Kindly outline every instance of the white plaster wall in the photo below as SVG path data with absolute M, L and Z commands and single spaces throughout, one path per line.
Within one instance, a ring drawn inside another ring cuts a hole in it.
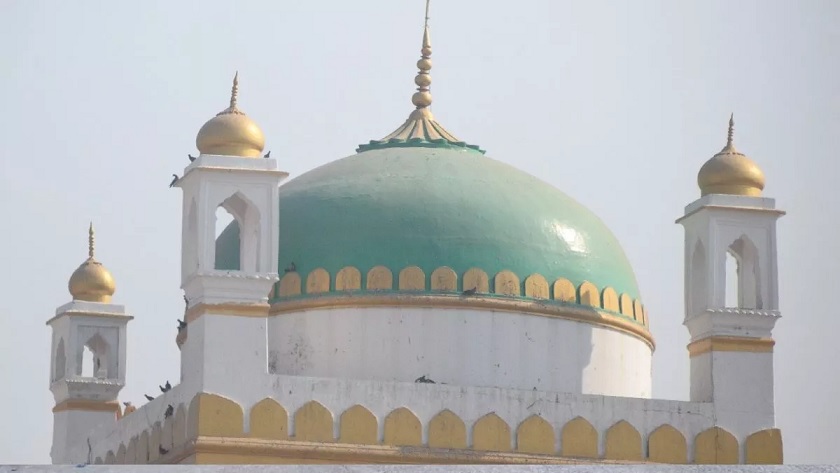
M 461 386 L 481 386 L 649 398 L 651 394 L 651 349 L 645 342 L 629 334 L 572 320 L 489 310 L 404 307 L 378 308 L 329 308 L 277 315 L 269 319 L 269 371 L 278 374 L 369 380 L 412 382 L 423 375 L 437 382 Z
M 88 461 L 92 462 L 95 457 L 88 458 L 89 449 L 87 443 L 89 436 L 95 432 L 99 427 L 114 428 L 116 420 L 114 412 L 66 410 L 54 413 L 53 442 L 51 450 L 51 456 L 53 463 L 84 463 Z M 94 437 L 91 441 L 91 447 L 96 441 Z
M 713 401 L 718 425 L 730 431 L 757 431 L 775 426 L 774 404 L 773 353 L 730 352 L 716 351 L 702 354 L 691 358 L 691 397 L 693 401 L 709 402 Z

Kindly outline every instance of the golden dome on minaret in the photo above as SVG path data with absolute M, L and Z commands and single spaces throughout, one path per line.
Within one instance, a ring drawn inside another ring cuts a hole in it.
M 71 276 L 68 285 L 69 290 L 74 300 L 109 303 L 115 291 L 115 282 L 110 272 L 99 262 L 94 259 L 94 229 L 91 222 L 89 229 L 89 258 L 79 266 Z
M 765 175 L 756 163 L 735 148 L 733 143 L 734 127 L 734 115 L 730 117 L 727 144 L 722 150 L 706 162 L 699 171 L 697 180 L 703 196 L 709 194 L 722 194 L 752 196 L 760 196 L 765 184 Z
M 230 102 L 230 106 L 205 123 L 198 133 L 196 140 L 197 147 L 201 154 L 252 157 L 260 157 L 265 146 L 265 138 L 259 126 L 237 107 L 238 91 L 238 71 L 234 78 Z

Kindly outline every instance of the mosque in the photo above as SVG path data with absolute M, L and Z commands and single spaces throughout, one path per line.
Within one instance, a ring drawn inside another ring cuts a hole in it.
M 676 222 L 685 228 L 685 325 L 690 333 L 690 401 L 651 399 L 653 335 L 634 273 L 617 239 L 600 219 L 569 196 L 533 176 L 487 156 L 482 148 L 457 138 L 431 114 L 431 40 L 426 22 L 409 118 L 391 134 L 359 146 L 355 153 L 283 182 L 282 160 L 264 153 L 264 134 L 238 106 L 238 76 L 234 81 L 229 106 L 202 126 L 195 140 L 199 151 L 172 184 L 183 192 L 181 283 L 187 306 L 176 340 L 182 357 L 180 381 L 140 407 L 121 402 L 119 395 L 125 383 L 127 330 L 132 317 L 114 298 L 116 281 L 95 255 L 92 226 L 89 256 L 69 278 L 70 300 L 47 323 L 52 329 L 50 388 L 55 397 L 52 455 L 53 464 L 234 464 L 341 463 L 538 464 L 611 463 L 781 464 L 783 459 L 781 432 L 775 427 L 772 330 L 779 316 L 775 220 L 784 214 L 763 194 L 764 176 L 757 164 L 735 148 L 731 118 L 727 144 L 698 170 L 699 196 Z M 726 306 L 726 254 L 738 261 L 737 306 Z M 217 208 L 224 207 L 235 219 L 217 238 L 215 229 Z M 93 372 L 82 373 L 83 352 L 93 353 Z

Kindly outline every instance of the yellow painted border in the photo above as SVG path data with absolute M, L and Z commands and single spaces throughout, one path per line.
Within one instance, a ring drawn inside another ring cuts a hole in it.
M 198 437 L 192 445 L 177 454 L 177 458 L 170 456 L 167 463 L 184 459 L 194 454 L 198 465 L 204 463 L 201 457 L 206 457 L 213 462 L 219 462 L 225 455 L 224 464 L 240 464 L 253 463 L 254 457 L 274 457 L 278 463 L 302 463 L 308 460 L 320 463 L 391 464 L 581 464 L 602 463 L 621 464 L 642 462 L 613 461 L 593 459 L 579 459 L 509 452 L 490 452 L 454 449 L 377 445 L 367 445 L 269 440 L 242 438 Z
M 57 404 L 53 407 L 52 412 L 59 412 L 71 410 L 95 411 L 104 412 L 110 412 L 121 413 L 120 405 L 115 401 L 98 401 L 79 399 L 68 399 Z
M 468 308 L 521 313 L 572 320 L 610 328 L 633 335 L 647 343 L 651 349 L 655 348 L 654 339 L 646 327 L 600 310 L 594 307 L 568 306 L 516 299 L 507 299 L 478 296 L 467 296 L 424 294 L 389 294 L 377 295 L 361 294 L 357 295 L 343 294 L 332 296 L 325 295 L 317 298 L 280 301 L 272 304 L 269 312 L 272 316 L 286 313 L 325 308 L 396 307 L 449 308 L 464 309 Z
M 226 315 L 244 317 L 267 317 L 269 314 L 269 304 L 206 304 L 200 303 L 188 309 L 184 320 L 189 323 L 197 319 L 203 314 L 208 312 L 217 313 L 221 315 Z
M 725 352 L 741 352 L 764 353 L 771 353 L 775 344 L 775 340 L 768 338 L 754 338 L 729 336 L 729 337 L 720 336 L 716 337 L 710 337 L 690 343 L 687 347 L 690 357 L 698 356 L 702 354 L 714 351 Z

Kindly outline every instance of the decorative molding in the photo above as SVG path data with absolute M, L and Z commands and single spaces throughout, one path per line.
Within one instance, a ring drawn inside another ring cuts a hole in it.
M 116 401 L 101 401 L 81 399 L 67 399 L 55 405 L 52 410 L 53 413 L 72 410 L 106 412 L 114 412 L 119 418 L 121 415 L 121 409 L 119 403 Z
M 763 353 L 772 353 L 775 343 L 774 339 L 766 338 L 730 337 L 718 336 L 714 336 L 693 342 L 687 345 L 690 357 L 698 356 L 702 354 L 714 351 L 721 352 L 740 352 Z
M 206 313 L 212 313 L 215 315 L 223 315 L 245 317 L 265 317 L 269 315 L 269 310 L 270 306 L 267 304 L 207 304 L 199 303 L 189 308 L 184 319 L 189 324 Z
M 331 274 L 323 268 L 316 268 L 305 276 L 306 283 L 305 292 L 301 286 L 304 276 L 294 271 L 286 273 L 271 292 L 275 297 L 269 296 L 274 304 L 296 300 L 304 296 L 321 297 L 333 297 L 337 293 L 346 293 L 352 291 L 379 293 L 383 291 L 397 291 L 414 294 L 465 293 L 484 294 L 535 301 L 556 301 L 572 305 L 602 309 L 623 317 L 642 326 L 648 325 L 646 312 L 641 302 L 626 293 L 619 293 L 609 285 L 601 289 L 586 280 L 577 287 L 569 280 L 561 277 L 551 282 L 539 273 L 530 274 L 524 280 L 510 270 L 501 270 L 492 277 L 479 268 L 471 268 L 463 273 L 461 288 L 458 283 L 459 275 L 449 267 L 441 266 L 432 271 L 428 282 L 423 269 L 414 265 L 405 267 L 398 271 L 379 265 L 368 270 L 363 280 L 362 271 L 352 266 L 343 267 L 335 275 L 335 288 L 330 287 Z

